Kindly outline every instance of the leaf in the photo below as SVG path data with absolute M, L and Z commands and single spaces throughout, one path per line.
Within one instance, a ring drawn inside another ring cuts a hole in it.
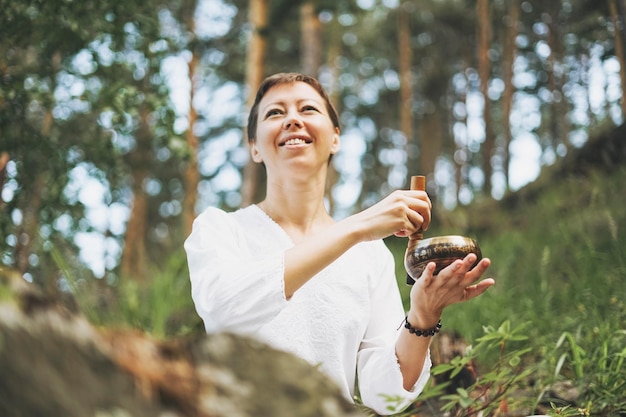
M 556 365 L 554 373 L 554 377 L 556 377 L 560 374 L 562 367 L 565 362 L 565 361 L 567 358 L 567 354 L 565 353 L 563 353 L 559 358 Z

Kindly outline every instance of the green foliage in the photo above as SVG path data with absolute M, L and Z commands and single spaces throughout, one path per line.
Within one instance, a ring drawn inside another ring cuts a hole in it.
M 508 407 L 520 407 L 532 399 L 521 397 L 511 401 L 512 393 L 526 388 L 529 376 L 535 372 L 535 366 L 527 360 L 532 348 L 527 346 L 528 337 L 523 334 L 529 322 L 512 329 L 510 321 L 506 320 L 497 328 L 489 326 L 484 328 L 484 335 L 477 339 L 477 344 L 469 347 L 463 356 L 454 358 L 450 363 L 435 366 L 432 371 L 433 376 L 445 374 L 452 378 L 469 366 L 485 357 L 498 356 L 489 368 L 480 373 L 475 383 L 466 388 L 458 387 L 455 393 L 441 396 L 444 403 L 442 411 L 449 412 L 459 416 L 482 412 L 488 415 L 498 408 L 504 400 Z
M 190 283 L 184 257 L 179 257 L 171 260 L 169 265 L 162 271 L 155 272 L 149 285 L 142 285 L 133 279 L 125 280 L 120 287 L 119 310 L 110 317 L 113 322 L 118 321 L 146 331 L 158 337 L 164 337 L 188 333 L 199 320 L 194 310 L 190 295 Z
M 181 149 L 179 136 L 173 132 L 176 115 L 161 68 L 165 58 L 179 52 L 171 49 L 176 31 L 163 32 L 159 12 L 175 9 L 180 3 L 157 0 L 80 2 L 60 0 L 40 1 L 33 0 L 15 1 L 0 0 L 0 38 L 4 40 L 0 45 L 0 150 L 10 156 L 10 163 L 0 173 L 2 196 L 0 203 L 0 256 L 4 264 L 17 268 L 31 280 L 43 286 L 52 287 L 56 285 L 52 247 L 69 259 L 79 250 L 75 240 L 78 234 L 98 234 L 120 246 L 124 232 L 114 225 L 95 224 L 89 205 L 77 188 L 77 172 L 87 172 L 89 178 L 98 180 L 103 188 L 100 205 L 109 208 L 131 205 L 133 172 L 144 169 L 151 181 L 148 225 L 152 226 L 153 244 L 149 246 L 152 262 L 162 259 L 163 246 L 179 247 L 179 239 L 165 240 L 162 236 L 166 229 L 172 237 L 180 221 L 179 208 L 182 198 L 182 174 L 188 151 Z M 114 263 L 107 262 L 107 273 L 115 269 Z M 81 262 L 71 260 L 72 268 Z
M 595 416 L 600 415 L 611 416 L 626 412 L 626 399 L 623 394 L 626 390 L 626 326 L 626 308 L 615 300 L 612 305 L 613 313 L 606 322 L 581 324 L 574 333 L 567 331 L 563 333 L 556 343 L 555 347 L 547 359 L 547 364 L 554 364 L 554 378 L 574 379 L 581 390 L 581 396 L 588 412 Z
M 505 392 L 509 410 L 519 407 L 527 411 L 544 401 L 554 383 L 570 380 L 580 393 L 576 406 L 554 400 L 548 412 L 554 415 L 579 415 L 614 416 L 626 410 L 623 394 L 626 390 L 626 287 L 623 282 L 626 274 L 626 213 L 623 209 L 623 186 L 626 182 L 626 169 L 622 168 L 609 174 L 595 170 L 584 176 L 562 177 L 539 189 L 521 190 L 513 203 L 507 200 L 457 213 L 460 218 L 469 218 L 468 227 L 450 231 L 438 225 L 436 214 L 427 235 L 457 233 L 477 237 L 484 255 L 493 261 L 488 274 L 496 279 L 496 285 L 477 299 L 450 307 L 443 313 L 444 330 L 459 332 L 472 346 L 465 355 L 433 369 L 433 373 L 456 372 L 474 360 L 480 373 L 478 383 L 449 395 L 433 394 L 431 385 L 418 402 L 437 400 L 449 411 L 455 409 L 459 416 L 478 406 L 478 397 L 489 403 L 481 405 L 487 412 L 497 406 L 494 393 Z M 403 259 L 407 241 L 393 238 L 387 241 L 396 257 L 398 279 L 407 308 L 409 287 L 405 285 Z M 476 227 L 484 218 L 489 220 L 489 227 Z M 500 341 L 507 351 L 499 351 Z
M 184 254 L 179 251 L 169 258 L 164 268 L 154 271 L 149 282 L 141 282 L 135 279 L 126 278 L 120 282 L 112 283 L 79 280 L 72 282 L 72 287 L 80 308 L 92 323 L 106 327 L 129 327 L 145 331 L 156 337 L 163 338 L 177 336 L 196 331 L 203 331 L 201 322 L 195 311 L 191 297 L 190 283 Z

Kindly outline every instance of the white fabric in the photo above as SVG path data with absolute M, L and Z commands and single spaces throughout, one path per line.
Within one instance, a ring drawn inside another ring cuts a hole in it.
M 309 281 L 287 301 L 284 294 L 284 251 L 294 245 L 285 231 L 256 205 L 230 213 L 214 208 L 208 208 L 194 221 L 193 230 L 185 243 L 195 306 L 209 333 L 225 331 L 254 336 L 279 349 L 291 352 L 317 366 L 339 384 L 347 398 L 352 400 L 355 390 L 355 375 L 358 369 L 359 390 L 363 403 L 380 414 L 391 414 L 406 408 L 422 390 L 429 377 L 431 361 L 427 359 L 421 376 L 411 392 L 402 387 L 402 377 L 395 353 L 395 343 L 404 315 L 400 294 L 396 282 L 393 256 L 381 240 L 356 245 Z

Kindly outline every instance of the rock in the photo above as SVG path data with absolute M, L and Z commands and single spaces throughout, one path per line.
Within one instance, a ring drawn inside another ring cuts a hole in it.
M 343 398 L 339 389 L 324 375 L 314 367 L 293 355 L 276 350 L 255 340 L 230 334 L 204 335 L 162 341 L 135 330 L 96 329 L 80 314 L 45 296 L 14 274 L 0 268 L 0 415 L 14 417 L 88 417 L 175 416 L 204 417 L 326 417 L 356 417 L 362 415 L 353 404 Z
M 564 381 L 558 381 L 549 387 L 543 394 L 536 408 L 535 412 L 548 414 L 548 413 L 552 408 L 552 404 L 557 407 L 577 406 L 577 402 L 581 394 L 579 387 L 575 386 L 573 381 L 566 380 Z

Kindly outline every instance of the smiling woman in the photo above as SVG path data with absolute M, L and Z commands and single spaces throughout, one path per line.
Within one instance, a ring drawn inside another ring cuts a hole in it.
M 288 155 L 292 157 L 301 156 L 311 163 L 327 164 L 330 156 L 337 152 L 339 148 L 339 127 L 333 124 L 324 100 L 314 88 L 303 82 L 299 82 L 295 85 L 285 84 L 276 86 L 267 92 L 256 108 L 259 112 L 260 116 L 257 122 L 249 127 L 249 133 L 252 157 L 255 162 L 259 163 L 275 157 L 281 158 Z M 320 180 L 325 180 L 326 170 L 320 165 L 314 172 Z M 292 167 L 272 163 L 265 166 L 268 170 L 276 168 L 292 169 Z
M 260 86 L 249 116 L 248 135 L 253 160 L 264 165 L 268 175 L 265 200 L 230 213 L 210 207 L 196 218 L 191 234 L 185 242 L 194 302 L 208 333 L 226 331 L 253 336 L 278 348 L 292 353 L 317 366 L 335 381 L 348 399 L 353 400 L 358 393 L 362 402 L 380 414 L 395 413 L 407 407 L 420 393 L 428 380 L 431 363 L 429 355 L 430 338 L 438 331 L 442 311 L 448 305 L 476 297 L 495 282 L 490 278 L 475 284 L 491 262 L 484 258 L 474 267 L 475 255 L 470 255 L 444 269 L 433 280 L 434 264 L 430 263 L 411 290 L 409 312 L 404 311 L 395 275 L 394 257 L 381 239 L 393 235 L 409 236 L 427 228 L 430 221 L 431 201 L 424 191 L 398 190 L 368 209 L 339 221 L 332 218 L 324 205 L 329 159 L 340 150 L 340 133 L 338 116 L 326 93 L 316 79 L 302 74 L 288 73 L 269 76 Z

